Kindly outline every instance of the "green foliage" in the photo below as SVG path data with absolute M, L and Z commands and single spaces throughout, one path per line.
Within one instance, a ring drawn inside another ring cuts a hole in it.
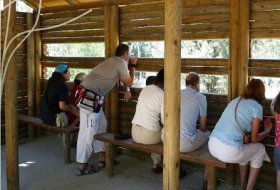
M 105 56 L 105 52 L 104 43 L 69 43 L 65 44 L 48 44 L 48 56 L 57 57 L 103 57 Z
M 251 52 L 252 58 L 257 59 L 280 59 L 280 40 L 272 39 L 267 40 L 265 39 L 259 39 L 257 40 L 252 40 L 251 44 L 252 42 L 251 48 L 252 46 Z

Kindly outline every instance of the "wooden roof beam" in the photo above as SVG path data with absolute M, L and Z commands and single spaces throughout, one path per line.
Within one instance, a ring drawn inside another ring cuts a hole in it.
M 43 13 L 60 12 L 74 10 L 85 9 L 94 8 L 98 8 L 106 6 L 115 5 L 124 5 L 133 4 L 144 3 L 159 2 L 163 2 L 163 0 L 133 0 L 135 1 L 127 0 L 100 0 L 96 1 L 87 3 L 83 3 L 72 5 L 52 7 L 47 7 L 41 10 L 42 14 Z
M 75 5 L 79 3 L 75 0 L 66 0 L 70 5 Z
M 33 0 L 22 0 L 22 1 L 33 9 L 36 10 L 38 10 L 39 4 L 37 1 Z M 43 6 L 42 7 L 43 9 Z

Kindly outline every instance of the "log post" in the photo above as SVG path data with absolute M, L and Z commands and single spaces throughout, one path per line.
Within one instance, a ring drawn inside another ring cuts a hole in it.
M 250 0 L 240 0 L 240 65 L 239 72 L 240 72 L 239 76 L 238 91 L 239 95 L 243 93 L 248 82 L 248 71 L 250 52 L 250 34 L 249 28 L 250 10 Z
M 42 32 L 38 31 L 34 33 L 35 39 L 35 78 L 36 84 L 35 82 L 36 90 L 36 112 L 37 116 L 39 116 L 40 110 L 41 101 L 42 85 L 41 87 L 42 79 L 42 75 L 41 58 L 42 54 L 41 33 Z M 40 28 L 41 24 L 41 17 L 38 22 L 38 24 L 36 28 Z M 33 14 L 36 15 L 36 13 Z
M 179 189 L 179 170 L 180 166 L 179 151 L 179 142 L 180 120 L 180 85 L 181 63 L 181 37 L 182 3 L 180 0 L 165 0 L 165 52 L 164 65 L 165 73 L 164 82 L 165 80 L 164 89 L 164 129 L 164 152 L 163 159 L 164 157 L 163 184 L 163 190 L 174 190 Z
M 250 45 L 249 47 L 250 41 L 249 21 L 250 13 L 250 4 L 249 0 L 238 0 L 234 1 L 230 1 L 230 44 L 229 75 L 229 83 L 228 102 L 235 98 L 243 93 L 248 82 L 248 70 L 250 51 Z M 230 183 L 233 184 L 235 183 L 236 175 L 236 165 L 230 164 L 227 168 L 227 178 Z
M 117 6 L 106 6 L 105 9 L 105 42 L 106 58 L 108 58 L 115 55 L 115 50 L 119 43 L 119 7 Z M 109 119 L 108 126 L 110 126 L 110 132 L 111 132 L 115 133 L 119 131 L 118 112 L 118 85 L 116 85 L 108 95 L 110 96 L 106 99 L 106 114 Z
M 110 31 L 111 45 L 110 43 L 111 51 L 111 56 L 113 56 L 115 55 L 115 51 L 119 43 L 119 7 L 116 5 L 112 6 L 111 7 L 111 14 L 110 21 L 111 19 Z M 115 133 L 119 132 L 119 122 L 118 120 L 119 114 L 118 96 L 119 88 L 118 84 L 112 89 L 111 94 L 111 132 Z
M 111 30 L 110 32 L 111 19 L 111 15 L 110 6 L 105 6 L 104 9 L 104 15 L 105 19 L 104 23 L 105 41 L 105 59 L 106 59 L 110 58 L 111 54 L 111 40 L 110 36 Z M 107 119 L 108 125 L 107 123 L 108 129 L 108 131 L 111 131 L 111 95 L 109 92 L 106 96 L 105 105 L 105 114 Z
M 240 5 L 239 0 L 232 0 L 234 1 L 230 1 L 230 49 L 229 68 L 228 89 L 228 102 L 229 102 L 234 98 L 238 96 L 238 75 L 238 66 L 240 59 L 240 31 L 239 29 L 240 25 L 239 14 L 240 16 Z
M 35 93 L 36 95 L 35 86 L 35 46 L 34 33 L 31 33 L 27 40 L 27 65 L 28 69 L 27 73 L 28 77 L 28 115 L 33 116 L 34 116 L 35 112 L 35 100 L 36 98 Z M 27 13 L 27 28 L 28 30 L 32 29 L 32 28 L 34 24 L 33 14 L 29 13 Z M 28 132 L 29 130 L 29 138 L 33 138 L 34 136 L 34 129 L 33 127 L 29 127 Z
M 42 50 L 41 37 L 41 33 L 42 32 L 38 31 L 34 33 L 35 41 L 35 84 L 36 92 L 35 96 L 36 96 L 35 100 L 36 110 L 35 109 L 36 116 L 39 116 L 40 112 L 41 101 L 42 89 L 42 71 L 41 62 Z M 36 27 L 36 28 L 40 28 L 41 24 L 41 18 L 40 18 Z M 42 131 L 41 129 L 40 129 L 36 131 L 38 135 L 41 135 Z M 37 15 L 34 11 L 34 16 Z
M 8 190 L 19 190 L 19 181 L 18 158 L 18 133 L 17 110 L 17 54 L 15 53 L 8 64 L 7 61 L 12 52 L 16 46 L 16 40 L 10 46 L 7 52 L 5 60 L 3 60 L 4 66 L 8 68 L 7 71 L 5 81 L 5 126 L 6 148 L 6 165 L 7 185 Z M 9 6 L 11 7 L 4 10 L 4 28 L 8 27 L 7 34 L 7 44 L 16 34 L 16 7 L 15 2 Z M 10 1 L 8 0 L 4 0 L 4 5 L 7 5 Z M 10 19 L 8 24 L 8 15 L 10 9 Z

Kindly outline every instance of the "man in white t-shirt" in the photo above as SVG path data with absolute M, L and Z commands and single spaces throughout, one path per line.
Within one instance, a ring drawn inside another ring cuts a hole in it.
M 135 142 L 143 144 L 156 144 L 161 142 L 161 131 L 162 127 L 161 122 L 161 110 L 163 110 L 163 102 L 164 94 L 163 90 L 164 84 L 164 71 L 162 68 L 157 75 L 154 84 L 146 86 L 147 87 L 143 88 L 139 96 L 134 117 L 132 121 L 132 137 Z M 161 159 L 161 155 L 152 153 L 151 156 L 153 160 L 154 164 L 152 171 L 154 173 L 162 173 L 162 168 L 160 165 Z
M 189 152 L 194 150 L 198 148 L 203 144 L 207 142 L 209 137 L 210 133 L 207 129 L 206 123 L 207 117 L 207 103 L 206 98 L 203 94 L 199 93 L 200 85 L 200 79 L 198 74 L 193 72 L 189 72 L 186 78 L 186 89 L 181 90 L 181 104 L 180 127 L 180 152 Z M 197 122 L 199 119 L 199 126 L 197 129 Z

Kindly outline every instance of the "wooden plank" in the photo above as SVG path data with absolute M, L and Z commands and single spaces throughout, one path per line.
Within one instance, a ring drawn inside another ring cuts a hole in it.
M 184 16 L 182 19 L 182 23 L 185 24 L 202 23 L 228 23 L 229 21 L 229 14 L 218 14 L 208 15 L 204 14 L 206 15 L 194 16 Z
M 43 35 L 45 33 L 51 33 L 57 31 L 65 31 L 63 32 L 70 31 L 81 31 L 91 29 L 100 29 L 98 30 L 104 29 L 104 23 L 75 23 L 77 24 L 73 23 L 75 24 L 69 24 L 56 28 L 50 30 L 42 31 Z
M 229 32 L 227 31 L 225 32 L 205 32 L 197 33 L 199 32 L 187 33 L 182 33 L 182 39 L 187 40 L 196 40 L 215 39 L 227 39 L 229 36 Z M 130 42 L 136 41 L 134 42 L 141 41 L 160 41 L 164 40 L 164 36 L 161 32 L 160 34 L 142 35 L 136 35 L 132 34 L 126 35 L 121 35 L 120 38 L 122 42 L 123 42 L 132 41 Z
M 104 61 L 104 58 L 85 57 L 49 57 L 43 56 L 42 59 L 42 66 L 45 67 L 55 67 L 59 64 L 65 63 L 66 64 L 71 68 L 86 68 L 91 69 L 93 68 L 100 63 Z
M 199 6 L 214 5 L 227 4 L 230 2 L 227 0 L 194 0 L 190 1 L 188 0 L 184 0 L 182 1 L 183 7 L 190 7 Z
M 104 21 L 104 16 L 102 15 L 100 16 L 84 16 L 80 18 L 79 19 L 72 22 L 71 23 L 71 24 L 76 23 L 91 23 L 89 22 L 98 23 L 103 23 Z M 72 19 L 69 18 L 60 18 L 62 19 L 48 20 L 42 21 L 42 26 L 45 27 L 51 26 L 63 23 L 68 21 Z
M 56 37 L 56 38 L 73 37 L 87 37 L 100 36 L 104 36 L 104 30 L 100 29 L 102 30 L 94 30 L 78 31 L 69 31 L 61 32 L 63 31 L 54 32 L 42 33 L 42 38 L 52 38 Z
M 183 25 L 182 27 L 182 31 L 185 32 L 195 32 L 212 31 L 225 31 L 229 32 L 229 27 L 228 23 L 202 23 L 204 24 L 200 23 L 202 24 L 193 24 Z
M 257 30 L 280 30 L 280 21 L 270 21 L 264 20 L 266 21 L 261 21 L 251 22 L 250 25 L 250 29 L 254 31 Z
M 277 0 L 272 0 L 270 1 L 263 1 L 255 2 L 251 3 L 251 7 L 252 11 L 260 11 L 275 10 L 280 9 L 280 2 Z
M 229 38 L 230 32 L 228 31 L 206 31 L 204 32 L 183 32 L 182 35 L 182 39 L 187 40 L 198 40 L 215 39 L 225 39 Z
M 164 32 L 164 26 L 157 26 L 159 27 L 153 26 L 155 27 L 151 27 L 135 28 L 124 28 L 120 30 L 120 34 L 125 36 L 126 35 L 132 34 L 135 35 L 151 35 L 156 33 L 159 34 L 163 34 Z
M 47 14 L 43 14 L 42 16 L 42 20 L 47 20 L 61 18 L 73 18 L 78 16 L 86 12 L 85 10 L 76 10 L 74 11 L 59 12 L 55 12 Z M 104 9 L 102 6 L 101 8 L 97 8 L 92 10 L 92 12 L 87 15 L 90 16 L 104 15 Z
M 189 15 L 196 15 L 196 16 L 208 14 L 229 14 L 229 4 L 224 4 L 226 5 L 215 5 L 201 6 L 186 8 L 183 9 L 183 16 Z
M 140 27 L 157 26 L 163 26 L 164 24 L 164 19 L 163 17 L 161 18 L 150 18 L 143 20 L 122 20 L 120 23 L 120 28 L 131 27 Z
M 37 127 L 42 128 L 51 132 L 56 133 L 72 134 L 76 134 L 79 130 L 79 127 L 73 126 L 68 126 L 63 128 L 54 126 L 48 125 L 42 122 L 43 121 L 39 118 L 34 117 L 26 115 L 18 114 L 18 120 L 25 123 L 30 124 L 34 127 Z
M 139 19 L 156 18 L 164 18 L 164 11 L 162 10 L 159 10 L 155 11 L 145 11 L 139 12 L 125 13 L 126 14 L 122 13 L 120 14 L 120 18 L 121 22 L 124 20 L 135 20 Z
M 279 21 L 280 17 L 280 10 L 278 10 L 276 11 L 255 12 L 253 11 L 252 10 L 251 15 L 250 19 L 252 20 L 256 20 L 256 21 L 260 20 L 261 21 L 268 20 L 268 22 L 275 21 Z
M 250 59 L 249 62 L 249 67 L 254 67 L 252 68 L 256 67 L 265 69 L 267 68 L 271 69 L 272 68 L 280 69 L 280 60 L 268 60 L 262 59 L 264 60 L 257 59 L 259 60 L 254 59 Z
M 54 7 L 50 7 L 42 9 L 42 13 L 58 12 L 62 12 L 66 11 L 83 9 L 96 8 L 98 8 L 111 5 L 126 5 L 144 3 L 150 3 L 151 1 L 149 0 L 133 0 L 135 1 L 127 0 L 116 0 L 110 1 L 98 0 L 93 2 L 83 3 L 78 5 L 58 6 Z M 152 0 L 153 3 L 154 2 L 162 2 L 162 0 Z
M 164 11 L 164 2 L 156 2 L 154 3 L 146 4 L 142 4 L 126 6 L 120 7 L 120 12 L 121 16 L 123 14 L 139 12 L 139 13 L 144 12 L 161 11 L 165 12 Z
M 155 153 L 163 155 L 163 145 L 162 143 L 150 145 L 139 144 L 134 142 L 132 138 L 123 140 L 118 140 L 114 139 L 114 134 L 112 133 L 101 133 L 103 134 L 98 134 L 94 137 L 98 140 L 115 145 L 117 146 L 135 150 L 148 153 Z M 209 164 L 216 167 L 221 168 L 226 168 L 226 163 L 222 162 L 211 156 L 210 152 L 209 154 L 208 146 L 206 145 L 192 152 L 186 153 L 180 153 L 179 157 L 183 160 L 190 161 L 196 163 L 205 164 L 205 165 Z
M 280 30 L 264 30 L 262 31 L 254 31 L 250 32 L 251 39 L 255 39 L 259 38 L 268 39 L 273 38 L 271 39 L 280 38 Z
M 275 77 L 279 78 L 279 74 L 280 70 L 279 69 L 275 69 L 261 68 L 249 68 L 249 76 L 254 76 L 269 77 Z
M 89 42 L 87 43 L 100 42 L 104 42 L 104 37 L 77 37 L 73 38 L 50 38 L 42 39 L 42 43 L 50 44 L 53 43 L 84 43 Z

